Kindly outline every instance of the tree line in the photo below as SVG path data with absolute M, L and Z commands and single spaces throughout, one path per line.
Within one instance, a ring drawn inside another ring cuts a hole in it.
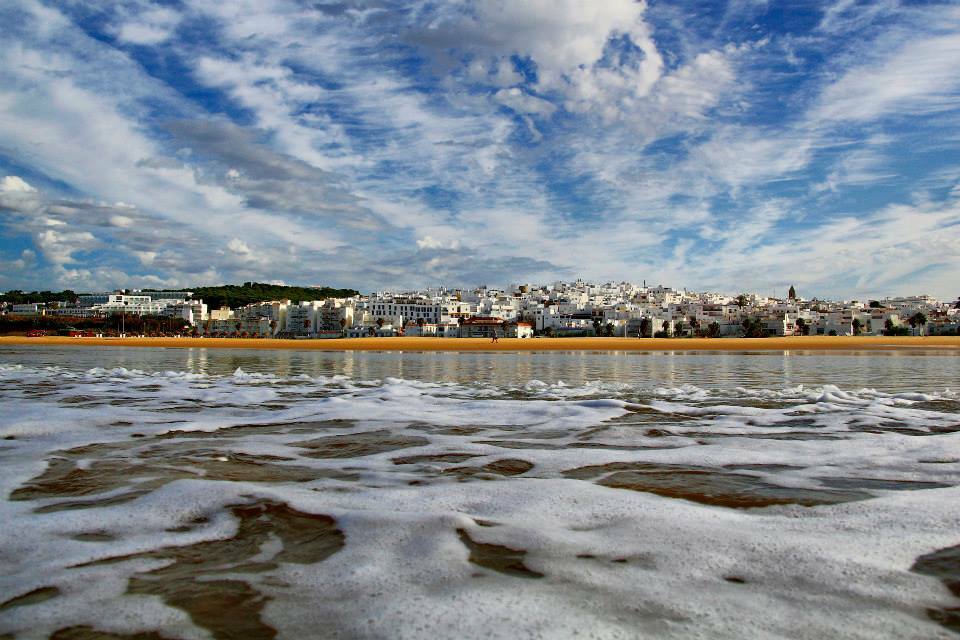
M 280 285 L 252 282 L 246 282 L 241 285 L 223 285 L 191 288 L 177 291 L 192 291 L 194 299 L 202 299 L 212 310 L 224 306 L 235 308 L 250 304 L 275 300 L 289 299 L 293 303 L 331 298 L 344 298 L 359 295 L 358 291 L 354 289 L 323 287 L 307 287 Z M 144 290 L 145 294 L 149 295 L 150 290 Z
M 17 304 L 46 303 L 61 301 L 75 302 L 79 294 L 69 289 L 57 292 L 53 291 L 41 291 L 25 292 L 21 290 L 13 290 L 0 294 L 0 303 Z
M 284 299 L 288 299 L 295 303 L 303 301 L 318 300 L 328 298 L 344 298 L 359 295 L 358 290 L 341 288 L 291 286 L 252 282 L 246 282 L 241 285 L 223 285 L 178 289 L 174 291 L 193 292 L 193 299 L 202 299 L 211 308 L 218 308 L 222 306 L 238 307 L 253 303 Z M 80 294 L 68 289 L 61 291 L 41 291 L 25 292 L 21 290 L 13 290 L 0 294 L 0 303 L 4 302 L 10 304 L 48 303 L 60 301 L 75 302 Z M 146 289 L 142 292 L 147 295 L 157 289 Z

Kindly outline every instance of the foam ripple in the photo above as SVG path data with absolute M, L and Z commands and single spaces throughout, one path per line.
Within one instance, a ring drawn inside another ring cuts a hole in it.
M 0 363 L 0 522 L 0 632 L 44 637 L 60 630 L 87 627 L 118 634 L 154 631 L 165 637 L 201 638 L 238 632 L 308 638 L 321 627 L 329 637 L 575 637 L 946 637 L 949 632 L 926 613 L 958 606 L 935 573 L 910 571 L 917 559 L 956 545 L 960 510 L 960 398 L 954 390 L 887 391 L 822 384 L 773 388 L 606 381 L 435 382 L 391 375 L 309 375 L 246 371 L 241 365 L 224 374 L 128 367 L 32 366 Z M 224 602 L 243 602 L 244 616 L 235 619 L 209 612 Z

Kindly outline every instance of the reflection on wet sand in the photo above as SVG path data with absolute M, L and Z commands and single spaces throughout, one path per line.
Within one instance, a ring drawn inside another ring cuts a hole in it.
M 274 570 L 282 563 L 310 564 L 321 562 L 344 547 L 345 538 L 332 517 L 301 512 L 284 504 L 262 501 L 257 503 L 227 507 L 238 522 L 237 534 L 230 539 L 209 541 L 107 559 L 77 566 L 93 566 L 135 559 L 155 559 L 169 562 L 162 567 L 133 575 L 129 583 L 127 593 L 159 596 L 169 605 L 186 611 L 195 624 L 211 632 L 215 638 L 274 638 L 277 631 L 262 621 L 261 612 L 268 598 L 257 590 L 254 581 L 237 579 L 237 575 L 262 573 Z M 278 538 L 283 546 L 267 558 L 261 557 L 271 538 Z
M 871 495 L 863 492 L 809 489 L 782 486 L 769 483 L 755 476 L 732 473 L 717 469 L 642 463 L 612 463 L 604 465 L 583 467 L 563 472 L 566 477 L 577 479 L 587 479 L 600 478 L 597 482 L 603 486 L 647 492 L 670 498 L 677 498 L 710 505 L 739 509 L 758 508 L 780 505 L 795 504 L 806 506 L 829 504 L 868 499 Z
M 525 551 L 494 544 L 481 543 L 476 541 L 463 529 L 458 529 L 457 533 L 461 541 L 470 550 L 469 561 L 482 567 L 510 576 L 524 578 L 543 578 L 543 574 L 532 570 L 524 564 Z
M 939 578 L 955 597 L 960 598 L 960 545 L 931 553 L 918 558 L 910 570 Z M 949 607 L 947 608 L 934 608 L 928 609 L 928 615 L 934 620 L 946 627 L 956 632 L 960 632 L 960 607 Z

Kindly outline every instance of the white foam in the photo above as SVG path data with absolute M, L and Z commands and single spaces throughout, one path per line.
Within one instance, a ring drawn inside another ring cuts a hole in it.
M 346 547 L 319 564 L 285 565 L 265 576 L 247 576 L 270 599 L 263 617 L 285 637 L 386 637 L 888 637 L 921 638 L 948 637 L 925 613 L 926 608 L 958 605 L 938 580 L 908 571 L 917 556 L 959 543 L 960 488 L 907 491 L 868 489 L 874 499 L 814 508 L 783 506 L 749 513 L 568 479 L 564 470 L 620 462 L 728 468 L 786 487 L 823 489 L 823 478 L 856 478 L 960 484 L 960 436 L 956 411 L 922 403 L 957 401 L 955 392 L 852 390 L 830 385 L 765 388 L 531 380 L 503 385 L 438 383 L 401 378 L 271 374 L 238 369 L 226 375 L 124 368 L 32 367 L 0 364 L 1 437 L 0 444 L 0 489 L 7 495 L 44 471 L 48 457 L 92 443 L 129 443 L 132 448 L 71 454 L 79 468 L 93 469 L 104 459 L 140 464 L 139 448 L 184 446 L 176 465 L 196 470 L 197 478 L 174 480 L 131 502 L 48 513 L 33 510 L 65 501 L 120 496 L 135 484 L 101 494 L 0 501 L 0 602 L 46 585 L 61 588 L 60 598 L 3 612 L 0 630 L 42 637 L 61 627 L 86 624 L 117 633 L 156 630 L 169 637 L 208 637 L 183 613 L 152 597 L 123 595 L 128 577 L 164 562 L 143 559 L 83 568 L 68 568 L 96 560 L 235 536 L 238 526 L 225 506 L 262 500 L 282 501 L 302 511 L 331 515 L 346 536 Z M 223 463 L 237 453 L 288 458 L 274 463 L 342 474 L 306 482 L 227 482 L 204 475 L 203 459 Z M 425 444 L 352 458 L 314 458 L 304 440 L 373 431 L 424 439 Z M 543 579 L 508 576 L 470 563 L 458 528 L 476 541 L 528 551 L 522 562 Z M 451 467 L 480 467 L 509 457 L 535 465 L 519 477 L 465 481 Z M 474 454 L 469 460 L 394 464 L 398 456 L 433 456 L 451 453 Z M 276 556 L 282 542 L 274 535 L 253 558 L 265 561 Z M 90 531 L 111 535 L 110 543 L 75 540 Z M 171 532 L 202 517 L 209 521 L 186 531 Z

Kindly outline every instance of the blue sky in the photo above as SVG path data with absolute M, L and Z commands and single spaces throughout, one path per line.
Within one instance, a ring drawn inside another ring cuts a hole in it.
M 0 15 L 0 289 L 186 286 L 256 280 L 376 289 L 491 284 L 571 278 L 659 283 L 698 289 L 782 294 L 793 283 L 801 295 L 849 298 L 922 292 L 953 300 L 960 292 L 960 10 L 956 3 L 837 0 L 683 2 L 612 0 L 497 0 L 392 2 L 385 0 L 4 1 Z

